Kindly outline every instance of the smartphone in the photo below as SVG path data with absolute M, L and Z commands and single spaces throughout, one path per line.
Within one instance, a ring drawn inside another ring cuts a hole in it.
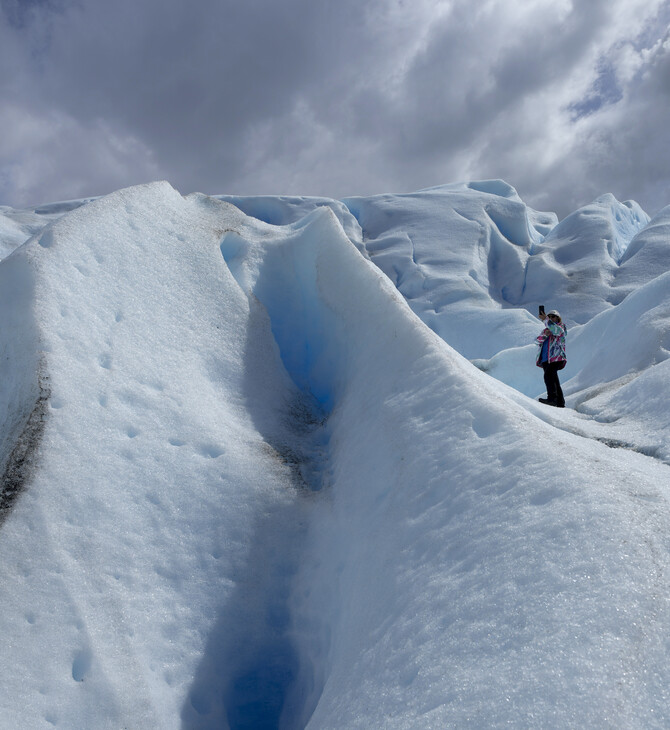
M 545 309 L 544 305 L 539 305 L 539 315 L 544 315 L 545 313 Z

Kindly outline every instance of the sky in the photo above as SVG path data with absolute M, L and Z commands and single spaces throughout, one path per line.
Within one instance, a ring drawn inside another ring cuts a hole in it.
M 515 187 L 528 205 L 563 216 L 609 191 L 620 200 L 635 199 L 651 216 L 670 202 L 670 0 L 276 0 L 0 0 L 0 204 L 18 207 L 103 194 L 138 183 L 166 178 L 182 193 L 344 196 L 407 192 L 450 182 L 502 178 Z

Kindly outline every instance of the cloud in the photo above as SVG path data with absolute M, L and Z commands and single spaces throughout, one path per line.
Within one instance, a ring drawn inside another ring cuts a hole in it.
M 670 156 L 665 108 L 657 102 L 667 76 L 663 38 L 670 15 L 669 0 L 530 0 L 522 4 L 509 0 L 339 0 L 253 0 L 243 3 L 232 0 L 117 0 L 114 4 L 93 0 L 4 0 L 0 17 L 1 90 L 5 101 L 0 117 L 0 202 L 17 204 L 95 194 L 156 177 L 166 177 L 183 192 L 294 193 L 337 196 L 408 190 L 464 179 L 505 177 L 528 201 L 564 213 L 608 190 L 652 208 L 670 202 L 668 175 Z
M 589 182 L 591 189 L 610 189 L 618 198 L 631 197 L 639 198 L 650 212 L 656 212 L 670 202 L 670 128 L 667 111 L 670 106 L 670 39 L 660 43 L 647 58 L 632 83 L 628 85 L 621 101 L 606 108 L 596 118 L 588 119 L 579 133 L 571 151 L 573 159 L 581 161 L 581 173 Z M 565 163 L 555 170 L 564 175 Z
M 88 190 L 90 195 L 100 194 L 128 185 L 128 173 L 131 169 L 134 182 L 155 180 L 162 177 L 159 166 L 154 163 L 152 152 L 139 141 L 130 136 L 122 136 L 101 120 L 91 126 L 83 127 L 77 121 L 58 111 L 35 114 L 23 107 L 6 105 L 0 109 L 0 127 L 9 133 L 0 140 L 0 157 L 3 161 L 3 173 L 0 179 L 0 189 L 8 190 L 24 205 L 81 197 Z
M 652 214 L 670 202 L 670 128 L 667 122 L 669 65 L 670 59 L 668 40 L 658 40 L 650 47 L 641 44 L 641 38 L 649 37 L 649 28 L 639 24 L 627 37 L 613 33 L 605 39 L 606 43 L 596 46 L 597 55 L 591 82 L 582 94 L 574 94 L 569 83 L 546 98 L 539 95 L 533 108 L 527 108 L 516 129 L 522 130 L 528 154 L 525 158 L 516 154 L 520 144 L 516 131 L 494 129 L 475 164 L 499 171 L 503 166 L 516 167 L 516 185 L 526 200 L 539 205 L 560 201 L 555 207 L 563 215 L 605 192 L 613 192 L 618 199 L 636 199 Z M 655 32 L 667 34 L 667 23 L 658 22 Z

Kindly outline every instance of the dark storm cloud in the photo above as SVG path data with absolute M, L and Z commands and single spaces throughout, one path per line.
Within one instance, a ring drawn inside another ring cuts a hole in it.
M 412 189 L 469 178 L 505 177 L 528 201 L 564 212 L 604 192 L 640 199 L 643 206 L 670 202 L 667 115 L 657 100 L 668 80 L 663 43 L 669 3 L 658 0 L 556 0 L 472 2 L 468 0 L 199 0 L 115 0 L 0 0 L 0 91 L 0 202 L 19 204 L 102 193 L 137 182 L 164 176 L 183 192 L 296 193 L 337 196 Z

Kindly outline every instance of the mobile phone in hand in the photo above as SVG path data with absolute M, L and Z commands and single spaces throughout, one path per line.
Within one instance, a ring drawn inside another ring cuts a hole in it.
M 545 309 L 544 305 L 539 305 L 539 314 L 540 316 L 545 314 Z

